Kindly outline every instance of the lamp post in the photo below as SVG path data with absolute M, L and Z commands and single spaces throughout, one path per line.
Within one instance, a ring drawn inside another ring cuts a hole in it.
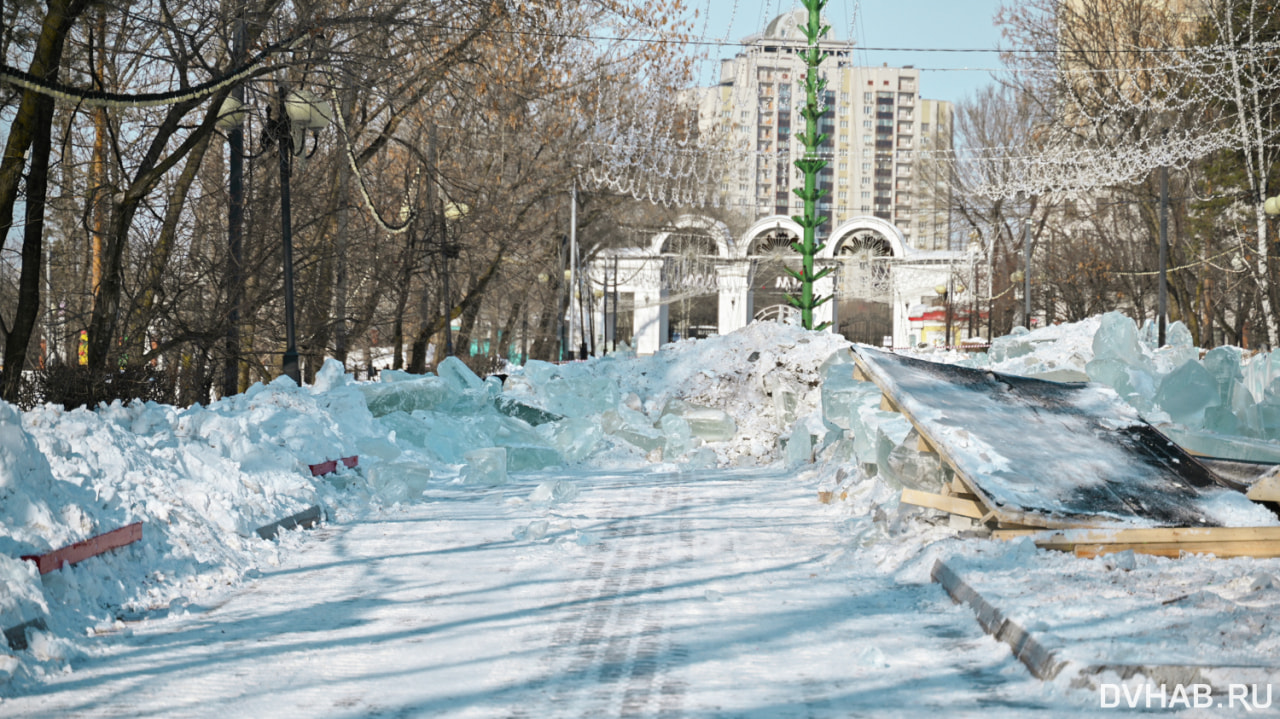
M 228 246 L 229 262 L 228 295 L 229 309 L 222 392 L 223 396 L 230 396 L 239 392 L 240 312 L 243 278 L 242 254 L 243 238 L 244 192 L 243 177 L 244 143 L 243 120 L 244 86 L 238 83 L 220 109 L 218 126 L 227 133 L 229 161 L 228 168 Z M 245 26 L 243 18 L 238 18 L 234 29 L 232 53 L 233 63 L 240 63 L 245 52 Z
M 443 294 L 445 305 L 445 350 L 446 356 L 453 356 L 454 352 L 452 337 L 453 308 L 449 286 L 449 260 L 458 258 L 459 248 L 448 240 L 448 221 L 455 221 L 465 216 L 469 211 L 469 207 L 465 204 L 450 202 L 445 205 L 444 212 L 444 224 L 443 243 L 441 251 L 443 262 L 442 274 Z
M 331 117 L 332 110 L 315 96 L 303 90 L 288 92 L 283 82 L 277 85 L 277 115 L 268 122 L 269 137 L 276 142 L 280 173 L 280 194 L 286 341 L 286 348 L 283 355 L 282 372 L 301 386 L 301 380 L 296 342 L 290 189 L 292 158 L 295 152 L 294 133 L 301 133 L 307 129 L 318 130 L 326 127 Z

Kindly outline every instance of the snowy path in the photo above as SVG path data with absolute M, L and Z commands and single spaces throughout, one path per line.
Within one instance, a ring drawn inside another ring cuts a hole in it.
M 816 503 L 811 486 L 782 471 L 566 476 L 584 490 L 577 499 L 552 509 L 522 500 L 537 480 L 491 490 L 435 489 L 422 504 L 318 531 L 305 550 L 202 612 L 135 624 L 132 634 L 105 637 L 98 653 L 31 695 L 0 702 L 0 717 L 259 717 L 273 715 L 340 717 L 737 717 L 1079 715 L 1082 707 L 1052 694 L 978 627 L 968 609 L 953 605 L 937 585 L 900 585 L 858 564 L 833 510 Z M 515 539 L 512 533 L 542 518 L 551 523 L 545 540 Z

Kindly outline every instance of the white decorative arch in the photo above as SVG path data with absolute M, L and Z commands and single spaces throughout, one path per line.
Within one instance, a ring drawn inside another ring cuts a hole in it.
M 780 229 L 791 232 L 797 237 L 803 237 L 802 227 L 790 217 L 783 215 L 771 215 L 758 220 L 747 229 L 740 237 L 736 247 L 739 258 L 745 258 L 749 252 L 753 240 L 760 235 L 769 232 Z
M 688 214 L 677 218 L 672 225 L 679 230 L 698 230 L 705 231 L 716 242 L 718 257 L 729 257 L 733 255 L 736 249 L 733 237 L 727 225 L 720 221 L 705 216 Z M 656 233 L 650 242 L 649 249 L 652 255 L 661 255 L 663 246 L 673 232 L 667 231 Z
M 913 250 L 907 243 L 905 236 L 895 225 L 887 220 L 872 216 L 860 216 L 849 219 L 834 229 L 819 257 L 826 258 L 834 257 L 840 246 L 844 241 L 855 233 L 862 230 L 870 230 L 884 237 L 889 244 L 892 256 L 896 258 L 903 258 L 912 254 Z

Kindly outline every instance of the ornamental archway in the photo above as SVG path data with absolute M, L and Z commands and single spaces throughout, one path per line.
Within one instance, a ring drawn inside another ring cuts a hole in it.
M 838 228 L 831 243 L 831 257 L 836 267 L 835 298 L 836 331 L 851 341 L 872 345 L 893 344 L 894 322 L 892 302 L 892 261 L 905 255 L 906 247 L 901 235 L 894 226 L 876 218 L 856 218 Z
M 785 224 L 779 222 L 758 229 L 749 238 L 748 246 L 750 305 L 750 315 L 753 320 L 799 323 L 799 312 L 788 302 L 787 295 L 799 295 L 800 283 L 786 271 L 786 267 L 799 268 L 798 256 L 791 244 L 799 240 L 799 234 L 790 221 Z

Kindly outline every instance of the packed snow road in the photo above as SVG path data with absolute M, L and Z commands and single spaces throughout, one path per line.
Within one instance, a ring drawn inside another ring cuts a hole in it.
M 258 717 L 276 715 L 340 717 L 739 717 L 1077 715 L 1088 707 L 1031 677 L 1004 646 L 984 635 L 967 608 L 954 605 L 936 584 L 899 584 L 843 535 L 840 515 L 815 501 L 812 485 L 781 469 L 538 476 L 496 488 L 455 487 L 431 490 L 423 503 L 376 513 L 312 533 L 300 552 L 216 602 L 141 621 L 101 642 L 70 671 L 0 705 L 0 715 L 15 717 Z M 536 484 L 558 479 L 571 481 L 553 498 L 530 494 Z

